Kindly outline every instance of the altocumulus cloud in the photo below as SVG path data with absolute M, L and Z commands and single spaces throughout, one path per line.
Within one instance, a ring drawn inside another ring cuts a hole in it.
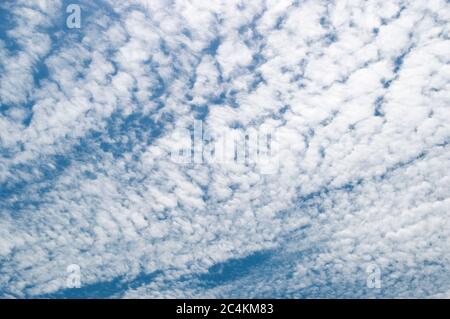
M 50 297 L 448 297 L 450 292 L 450 9 L 448 1 L 429 0 L 409 1 L 218 1 L 182 0 L 80 1 L 81 28 L 69 28 L 66 22 L 68 1 L 47 0 L 29 1 L 3 1 L 0 5 L 0 292 L 1 298 Z M 171 161 L 169 153 L 179 146 L 182 133 L 191 130 L 194 120 L 203 120 L 203 129 L 213 136 L 234 130 L 247 130 L 265 125 L 278 135 L 279 166 L 275 174 L 261 174 L 254 165 L 209 163 L 181 164 Z M 81 287 L 67 287 L 68 265 L 78 265 Z M 368 284 L 367 266 L 378 268 L 380 284 L 375 287 Z

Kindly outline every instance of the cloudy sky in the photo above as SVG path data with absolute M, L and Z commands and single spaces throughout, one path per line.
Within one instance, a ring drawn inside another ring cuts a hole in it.
M 9 0 L 0 2 L 0 298 L 36 298 L 97 297 L 101 298 L 216 297 L 352 298 L 365 297 L 450 297 L 450 3 L 444 0 L 386 1 L 255 0 L 250 1 L 158 0 L 105 1 Z M 189 141 L 197 122 L 201 124 L 204 138 L 268 128 L 273 134 L 275 167 L 269 174 L 254 162 L 174 161 L 172 155 Z

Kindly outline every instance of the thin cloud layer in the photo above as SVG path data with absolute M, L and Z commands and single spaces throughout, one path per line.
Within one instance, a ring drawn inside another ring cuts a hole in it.
M 81 28 L 69 29 L 66 24 L 68 1 L 6 1 L 0 5 L 0 259 L 0 296 L 4 298 L 41 297 L 302 297 L 409 297 L 448 298 L 450 287 L 450 151 L 450 41 L 450 9 L 447 1 L 86 1 L 81 1 Z M 276 132 L 278 167 L 275 174 L 262 174 L 256 165 L 245 163 L 176 163 L 170 155 L 188 140 L 195 121 L 201 120 L 205 134 L 213 138 L 231 131 L 247 131 L 265 126 Z M 75 264 L 81 268 L 81 288 L 67 288 L 67 266 Z M 371 289 L 367 284 L 367 265 L 375 265 L 381 272 L 381 288 Z

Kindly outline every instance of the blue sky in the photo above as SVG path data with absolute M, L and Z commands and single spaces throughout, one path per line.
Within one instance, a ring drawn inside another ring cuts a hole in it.
M 163 0 L 99 1 L 19 0 L 0 3 L 0 298 L 316 298 L 409 297 L 432 298 L 450 296 L 450 155 L 449 151 L 450 131 L 450 13 L 448 1 L 275 1 L 179 1 Z M 270 155 L 265 163 L 259 148 L 255 158 L 245 151 L 245 162 L 238 162 L 239 150 L 232 145 L 232 161 L 216 161 L 237 135 L 248 137 L 245 147 L 253 144 L 250 132 L 270 132 L 270 138 L 256 144 L 258 148 L 267 144 Z M 67 27 L 68 4 L 80 6 L 80 28 Z M 79 268 L 77 287 L 68 285 L 71 264 Z M 202 141 L 200 162 L 191 147 L 198 137 Z M 370 286 L 370 269 L 377 269 L 378 287 Z M 174 154 L 187 154 L 188 162 L 175 161 Z M 215 144 L 214 153 L 205 151 Z M 202 133 L 195 131 L 201 121 Z

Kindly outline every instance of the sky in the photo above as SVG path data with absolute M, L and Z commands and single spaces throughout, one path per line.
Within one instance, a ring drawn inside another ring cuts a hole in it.
M 229 1 L 143 0 L 115 1 L 3 0 L 0 4 L 0 298 L 450 298 L 450 2 L 442 0 L 388 1 L 368 0 L 269 0 Z M 231 144 L 232 159 L 218 160 L 214 156 L 231 150 L 217 141 Z M 244 141 L 243 161 L 239 161 L 238 141 Z

